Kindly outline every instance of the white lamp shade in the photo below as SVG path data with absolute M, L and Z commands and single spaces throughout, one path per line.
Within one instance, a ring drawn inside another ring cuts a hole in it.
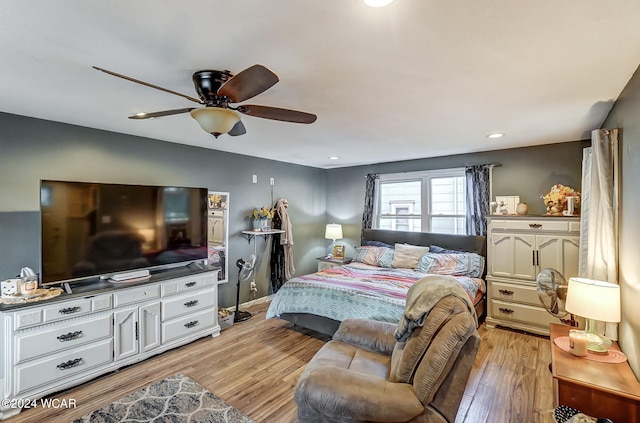
M 240 119 L 238 112 L 218 107 L 205 107 L 203 108 L 197 108 L 190 111 L 190 115 L 198 122 L 202 129 L 216 137 L 222 134 L 228 133 Z
M 325 238 L 334 240 L 341 239 L 343 238 L 342 227 L 342 225 L 338 224 L 327 224 L 326 227 L 325 234 Z
M 620 303 L 620 290 L 618 285 L 608 282 L 584 278 L 570 277 L 568 284 L 568 289 L 565 309 L 571 313 L 589 319 L 605 322 L 620 322 L 621 318 Z

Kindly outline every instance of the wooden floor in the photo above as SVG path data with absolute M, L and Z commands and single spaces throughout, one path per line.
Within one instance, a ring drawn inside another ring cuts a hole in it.
M 293 395 L 296 383 L 307 362 L 327 339 L 303 329 L 293 331 L 290 323 L 276 319 L 264 320 L 267 304 L 260 304 L 250 309 L 254 314 L 251 320 L 233 325 L 215 338 L 208 337 L 91 381 L 71 390 L 49 396 L 59 400 L 75 400 L 76 407 L 67 409 L 29 409 L 8 420 L 9 423 L 30 422 L 69 422 L 149 384 L 179 372 L 185 374 L 256 421 L 281 423 L 296 422 L 296 410 Z M 547 338 L 501 329 L 487 329 L 483 324 L 480 329 L 482 343 L 458 415 L 456 423 L 496 422 L 543 423 L 543 414 L 552 408 L 552 379 L 548 367 L 550 360 L 550 346 Z

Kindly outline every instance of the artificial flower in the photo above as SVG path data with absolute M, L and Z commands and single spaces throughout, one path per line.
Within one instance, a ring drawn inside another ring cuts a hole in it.
M 261 207 L 263 208 L 257 208 L 253 210 L 253 218 L 257 220 L 264 220 L 271 219 L 274 217 L 275 211 L 273 208 Z
M 567 201 L 567 197 L 574 197 L 575 205 L 577 206 L 580 204 L 581 194 L 570 187 L 559 184 L 555 184 L 548 193 L 540 197 L 544 200 L 544 205 L 550 206 L 556 204 L 562 207 L 566 205 Z

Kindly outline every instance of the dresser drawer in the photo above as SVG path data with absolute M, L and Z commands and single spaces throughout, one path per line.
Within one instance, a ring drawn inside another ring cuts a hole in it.
M 92 312 L 94 306 L 95 298 L 88 297 L 67 301 L 56 302 L 52 305 L 39 308 L 32 308 L 22 311 L 16 313 L 15 325 L 15 329 L 18 329 L 40 324 L 83 315 Z
M 176 298 L 166 299 L 161 301 L 161 310 L 162 322 L 181 315 L 204 309 L 215 310 L 216 302 L 215 292 L 212 290 L 208 290 L 204 291 L 200 291 L 187 296 L 181 296 Z
M 542 306 L 537 293 L 537 288 L 533 285 L 519 285 L 508 283 L 490 281 L 490 293 L 489 297 L 492 299 L 497 299 L 505 301 L 529 304 L 536 306 Z
M 507 230 L 516 230 L 520 231 L 524 230 L 531 231 L 568 231 L 570 222 L 565 220 L 564 221 L 560 220 L 555 221 L 551 220 L 542 220 L 538 221 L 524 220 L 492 220 L 491 225 L 492 229 Z
M 140 302 L 147 300 L 158 298 L 160 297 L 160 286 L 157 284 L 150 284 L 138 288 L 128 289 L 118 291 L 113 294 L 114 300 L 114 307 Z
M 162 324 L 162 344 L 167 343 L 179 338 L 188 336 L 205 330 L 214 326 L 216 322 L 216 318 L 217 311 L 214 309 L 209 309 L 201 312 L 180 318 Z
M 548 313 L 545 308 L 530 306 L 531 305 L 513 303 L 492 299 L 490 302 L 490 308 L 491 316 L 495 319 L 514 322 L 520 322 L 541 327 L 548 331 L 550 323 L 562 324 L 564 322 Z
M 48 355 L 80 345 L 89 343 L 103 338 L 110 337 L 112 333 L 112 315 L 109 313 L 102 316 L 85 320 L 83 319 L 68 325 L 57 324 L 55 328 L 50 327 L 45 330 L 33 330 L 27 331 L 16 336 L 16 363 L 21 363 L 30 359 L 40 356 Z
M 205 279 L 205 274 L 200 274 L 192 276 L 176 279 L 162 284 L 162 295 L 163 297 L 187 292 L 204 287 L 206 278 Z
M 111 339 L 107 339 L 102 341 L 79 347 L 73 350 L 55 355 L 55 356 L 39 360 L 34 360 L 34 362 L 17 366 L 15 370 L 16 378 L 15 395 L 18 396 L 34 388 L 62 380 L 83 372 L 89 369 L 112 361 L 113 348 Z

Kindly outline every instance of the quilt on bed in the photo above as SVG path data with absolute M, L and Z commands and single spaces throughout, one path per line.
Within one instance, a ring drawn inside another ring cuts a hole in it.
M 366 318 L 394 323 L 399 321 L 403 313 L 407 291 L 416 281 L 428 275 L 414 270 L 398 268 L 383 268 L 360 263 L 352 263 L 311 274 L 296 277 L 286 282 L 274 296 L 267 312 L 266 318 L 277 317 L 285 313 L 305 313 L 317 315 L 340 321 L 350 318 Z M 453 276 L 465 289 L 474 303 L 479 293 L 485 290 L 484 280 L 465 276 Z

